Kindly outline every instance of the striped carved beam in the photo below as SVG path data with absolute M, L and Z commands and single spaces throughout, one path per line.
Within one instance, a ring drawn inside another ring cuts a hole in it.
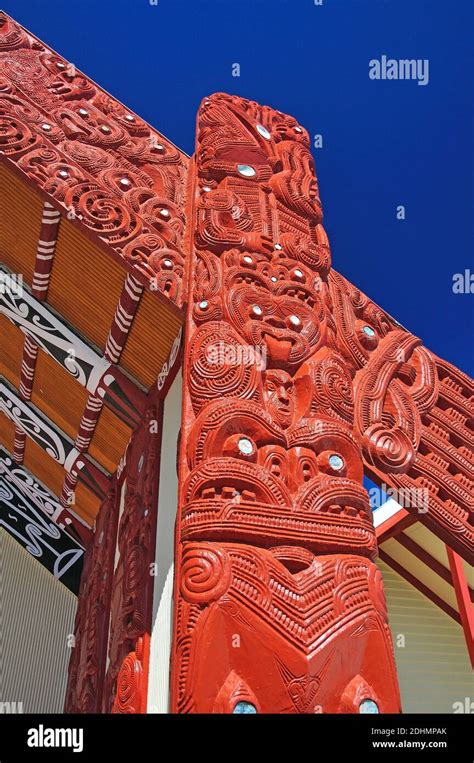
M 18 288 L 17 280 L 7 269 L 2 267 L 2 280 L 3 288 L 0 294 L 0 314 L 4 314 L 10 321 L 33 339 L 35 343 L 54 359 L 70 374 L 91 393 L 102 399 L 111 410 L 129 426 L 134 427 L 139 422 L 145 401 L 145 393 L 116 366 L 104 357 L 95 352 L 88 344 L 72 331 L 45 305 L 38 300 L 24 287 Z
M 45 300 L 49 286 L 61 215 L 49 202 L 45 202 L 43 207 L 39 239 L 36 254 L 35 266 L 32 284 L 32 293 L 40 302 Z M 38 350 L 38 346 L 34 340 L 27 335 L 24 342 L 19 391 L 22 398 L 27 401 L 31 400 Z M 23 463 L 26 438 L 24 432 L 18 427 L 15 432 L 14 451 L 14 458 L 17 463 Z
M 106 343 L 104 354 L 107 361 L 114 364 L 118 363 L 125 345 L 129 332 L 138 308 L 143 291 L 143 286 L 134 278 L 128 274 L 118 303 L 114 318 Z M 75 442 L 75 446 L 79 452 L 86 453 L 89 447 L 104 404 L 104 399 L 96 394 L 90 393 L 79 427 Z M 70 505 L 73 496 L 77 481 L 71 474 L 66 474 L 60 498 L 61 504 L 65 506 Z
M 65 471 L 76 477 L 101 499 L 108 490 L 110 475 L 106 472 L 89 456 L 80 453 L 68 436 L 48 419 L 33 405 L 22 400 L 9 383 L 2 379 L 0 383 L 0 412 L 4 413 L 15 425 L 20 428 L 53 459 L 64 467 Z

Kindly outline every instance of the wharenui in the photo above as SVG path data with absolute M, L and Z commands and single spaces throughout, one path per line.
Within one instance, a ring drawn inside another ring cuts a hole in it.
M 279 713 L 298 714 L 422 712 L 473 695 L 468 661 L 474 660 L 470 573 L 473 556 L 473 381 L 441 358 L 333 268 L 308 133 L 294 117 L 242 97 L 218 93 L 203 98 L 197 114 L 195 153 L 191 157 L 5 14 L 0 15 L 0 542 L 3 563 L 2 610 L 4 614 L 2 700 L 22 700 L 25 712 L 112 713 Z M 26 674 L 30 680 L 20 695 L 15 689 Z M 375 508 L 369 493 L 375 489 L 382 497 Z

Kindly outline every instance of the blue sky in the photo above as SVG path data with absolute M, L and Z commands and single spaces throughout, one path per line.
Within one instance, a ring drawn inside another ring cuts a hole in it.
M 312 135 L 323 135 L 323 148 L 314 149 L 326 225 L 331 242 L 334 266 L 435 351 L 473 376 L 474 293 L 453 294 L 453 275 L 470 269 L 474 275 L 473 100 L 474 53 L 470 49 L 474 14 L 471 0 L 325 0 L 318 7 L 313 0 L 158 0 L 156 7 L 146 0 L 3 0 L 3 9 L 190 154 L 193 150 L 196 109 L 202 97 L 221 90 L 264 102 L 295 115 Z M 374 81 L 369 78 L 369 61 L 384 55 L 396 59 L 429 59 L 429 83 L 422 87 L 415 81 Z M 396 206 L 405 205 L 406 220 L 396 220 Z M 240 77 L 232 77 L 232 64 L 240 64 Z

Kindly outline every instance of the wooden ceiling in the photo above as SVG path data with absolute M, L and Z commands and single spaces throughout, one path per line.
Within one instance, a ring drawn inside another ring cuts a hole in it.
M 5 164 L 0 163 L 0 263 L 6 264 L 13 273 L 21 273 L 26 283 L 32 283 L 41 224 L 43 203 L 39 196 L 15 177 Z
M 127 272 L 122 264 L 95 243 L 65 217 L 61 217 L 46 302 L 46 306 L 97 353 L 103 355 Z M 5 162 L 0 162 L 0 262 L 16 275 L 20 273 L 27 288 L 32 287 L 44 202 L 35 189 L 18 178 Z M 154 292 L 144 289 L 118 365 L 139 389 L 146 392 L 155 382 L 181 326 L 181 319 Z M 52 357 L 39 348 L 34 375 L 30 403 L 74 443 L 90 393 Z M 133 430 L 105 405 L 99 416 L 87 453 L 108 474 L 113 474 L 124 452 Z M 0 307 L 0 373 L 18 393 L 25 338 L 25 334 L 2 315 Z M 65 477 L 64 468 L 31 439 L 27 438 L 22 465 L 57 497 L 61 495 Z M 80 481 L 75 490 L 75 502 L 70 509 L 92 526 L 101 500 Z M 12 455 L 14 450 L 15 426 L 5 415 L 0 415 L 0 441 Z

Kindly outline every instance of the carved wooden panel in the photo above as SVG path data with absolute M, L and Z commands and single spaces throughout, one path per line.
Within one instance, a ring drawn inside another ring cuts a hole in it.
M 174 712 L 359 712 L 376 704 L 380 712 L 398 712 L 400 705 L 381 577 L 374 563 L 376 544 L 368 496 L 363 487 L 363 452 L 356 432 L 352 366 L 340 340 L 331 291 L 329 246 L 322 224 L 321 205 L 307 133 L 293 118 L 242 99 L 218 94 L 203 101 L 198 116 L 194 198 L 194 246 L 190 275 L 187 333 L 175 605 L 175 635 L 172 686 Z
M 68 62 L 56 54 L 5 14 L 0 13 L 0 152 L 13 167 L 62 207 L 67 215 L 108 246 L 118 258 L 124 259 L 136 276 L 179 307 L 182 302 L 184 203 L 187 157 L 165 138 L 111 97 Z
M 75 622 L 74 636 L 69 667 L 65 711 L 71 713 L 100 713 L 107 651 L 111 590 L 118 515 L 117 490 L 115 480 L 102 504 L 97 517 L 93 540 L 86 550 Z
M 184 382 L 176 559 L 174 639 L 172 667 L 172 710 L 176 712 L 399 712 L 400 704 L 381 576 L 374 563 L 377 550 L 369 500 L 362 484 L 364 470 L 382 483 L 427 492 L 426 506 L 406 505 L 416 516 L 469 561 L 473 551 L 472 420 L 473 382 L 458 370 L 431 354 L 416 337 L 333 270 L 307 132 L 292 117 L 243 99 L 218 94 L 203 101 L 199 112 L 196 155 L 190 173 L 190 203 L 186 214 L 189 240 Z M 145 708 L 152 579 L 143 573 L 154 555 L 154 517 L 145 514 L 158 483 L 156 445 L 147 437 L 145 421 L 129 454 L 125 505 L 119 532 L 119 555 L 111 614 L 109 664 L 102 707 L 107 712 L 142 712 Z M 72 663 L 72 678 L 90 675 L 87 661 Z M 89 615 L 78 615 L 79 633 Z
M 124 504 L 118 527 L 118 560 L 114 571 L 110 618 L 110 635 L 108 649 L 108 662 L 102 706 L 103 712 L 124 713 L 138 713 L 146 711 L 149 645 L 151 630 L 153 592 L 157 512 L 158 494 L 159 453 L 161 437 L 162 404 L 158 403 L 148 409 L 140 427 L 134 435 L 127 451 Z
M 474 560 L 474 383 L 466 374 L 435 355 L 373 302 L 333 270 L 329 279 L 340 350 L 352 372 L 355 404 L 354 433 L 361 443 L 366 469 L 375 480 L 397 490 L 400 502 L 431 530 L 469 562 Z

